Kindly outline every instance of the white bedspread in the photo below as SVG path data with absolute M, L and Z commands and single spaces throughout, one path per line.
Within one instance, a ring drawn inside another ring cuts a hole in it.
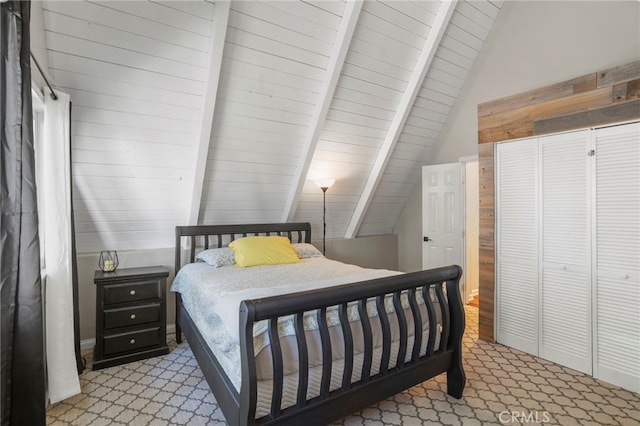
M 304 259 L 301 263 L 282 265 L 272 265 L 241 268 L 230 266 L 215 268 L 201 262 L 186 265 L 179 272 L 172 285 L 172 290 L 180 293 L 190 310 L 209 310 L 220 317 L 229 335 L 237 341 L 239 334 L 239 307 L 242 300 L 256 299 L 289 293 L 339 285 L 400 274 L 399 272 L 380 269 L 367 269 L 331 260 L 321 257 Z M 264 332 L 264 324 L 254 327 L 254 337 Z

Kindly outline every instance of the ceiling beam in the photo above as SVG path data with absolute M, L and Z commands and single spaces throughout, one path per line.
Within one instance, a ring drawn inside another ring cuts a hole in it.
M 213 33 L 210 40 L 209 49 L 209 72 L 203 99 L 203 104 L 198 143 L 196 154 L 194 175 L 190 208 L 187 221 L 189 225 L 197 225 L 202 196 L 207 159 L 211 141 L 215 106 L 216 101 L 226 35 L 230 6 L 230 1 L 216 1 L 212 26 Z
M 438 47 L 453 14 L 458 0 L 444 0 L 441 5 L 435 20 L 426 40 L 415 67 L 404 92 L 385 138 L 350 222 L 345 233 L 345 238 L 354 238 L 357 234 L 364 217 L 377 188 L 413 105 L 432 62 Z
M 351 0 L 347 2 L 329 61 L 324 80 L 312 115 L 308 132 L 304 144 L 302 156 L 294 176 L 294 183 L 291 189 L 283 212 L 282 221 L 288 222 L 293 220 L 299 200 L 318 141 L 319 136 L 324 126 L 325 121 L 353 35 L 363 3 L 361 0 Z

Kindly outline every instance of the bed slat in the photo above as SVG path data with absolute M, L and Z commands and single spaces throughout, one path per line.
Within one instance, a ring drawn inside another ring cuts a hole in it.
M 361 377 L 361 382 L 365 383 L 369 381 L 370 377 L 372 362 L 373 351 L 372 334 L 371 326 L 366 306 L 367 302 L 367 299 L 362 299 L 358 301 L 358 312 L 363 331 L 364 345 L 364 356 Z
M 426 286 L 422 287 L 423 297 L 425 301 L 425 305 L 427 309 L 429 324 L 428 342 L 427 343 L 426 356 L 431 356 L 434 351 L 435 338 L 436 332 L 436 326 L 437 322 L 436 318 L 435 311 L 431 297 L 430 291 L 430 287 Z
M 332 351 L 330 338 L 326 314 L 327 308 L 323 307 L 317 311 L 317 316 L 321 340 L 323 366 L 322 369 L 322 374 L 320 392 L 320 397 L 324 398 L 329 395 L 332 367 Z
M 195 249 L 196 245 L 195 236 L 192 236 L 190 239 L 190 261 L 192 264 L 195 260 Z
M 273 389 L 271 407 L 271 415 L 275 417 L 279 416 L 281 411 L 281 406 L 283 386 L 283 363 L 278 330 L 278 318 L 276 317 L 270 319 L 268 325 L 268 332 L 272 357 L 273 373 Z
M 401 292 L 394 292 L 393 297 L 393 303 L 396 313 L 398 321 L 400 334 L 399 348 L 398 355 L 396 363 L 396 367 L 404 366 L 406 356 L 408 336 L 406 314 L 405 316 L 404 310 L 401 303 Z
M 422 336 L 423 332 L 422 325 L 422 318 L 417 301 L 416 296 L 416 287 L 408 290 L 408 298 L 412 313 L 414 322 L 414 341 L 411 360 L 413 362 L 417 361 L 419 356 L 422 343 Z
M 376 306 L 382 329 L 383 348 L 379 371 L 382 374 L 386 374 L 389 368 L 391 341 L 391 336 L 389 320 L 385 305 L 385 301 L 386 295 L 381 295 L 376 298 Z
M 346 302 L 340 305 L 339 312 L 339 317 L 343 335 L 345 355 L 342 386 L 345 390 L 351 387 L 351 382 L 353 367 L 354 350 L 352 333 L 347 311 L 348 306 Z
M 300 407 L 304 406 L 306 403 L 308 384 L 308 350 L 305 332 L 304 329 L 304 312 L 300 312 L 296 314 L 294 325 L 297 343 L 298 351 L 299 368 L 298 371 L 298 383 L 296 404 Z
M 439 351 L 443 351 L 448 348 L 448 344 L 450 329 L 450 314 L 449 310 L 448 303 L 443 293 L 443 284 L 439 284 L 435 286 L 435 288 L 437 297 L 441 311 L 442 315 L 442 329 L 439 348 Z

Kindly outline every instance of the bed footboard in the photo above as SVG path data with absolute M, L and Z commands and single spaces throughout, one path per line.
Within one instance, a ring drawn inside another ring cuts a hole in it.
M 326 424 L 364 408 L 444 372 L 447 373 L 448 394 L 456 398 L 461 398 L 466 379 L 462 364 L 461 348 L 465 322 L 464 312 L 459 289 L 459 281 L 462 271 L 459 265 L 366 281 L 332 288 L 284 295 L 257 300 L 243 301 L 240 310 L 240 336 L 242 372 L 239 419 L 241 425 L 300 424 Z M 267 320 L 273 374 L 269 414 L 257 416 L 258 386 L 253 332 L 254 323 Z M 284 368 L 282 348 L 280 344 L 279 318 L 293 316 L 299 364 L 295 403 L 283 407 Z M 308 345 L 303 326 L 305 315 L 316 315 L 322 350 L 322 375 L 318 394 L 310 392 Z M 327 310 L 337 310 L 342 331 L 344 361 L 341 365 L 342 381 L 338 386 L 332 384 L 332 359 L 335 359 L 328 330 Z M 354 372 L 355 344 L 347 314 L 348 309 L 357 309 L 357 325 L 361 330 L 363 351 L 356 356 L 363 357 L 358 369 Z M 374 349 L 372 326 L 380 328 L 383 343 Z M 380 357 L 372 370 L 375 350 Z M 392 343 L 398 352 L 392 357 Z M 370 319 L 372 310 L 376 318 L 375 323 Z

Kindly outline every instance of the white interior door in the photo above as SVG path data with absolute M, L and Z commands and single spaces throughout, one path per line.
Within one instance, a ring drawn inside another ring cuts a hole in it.
M 423 209 L 422 219 L 423 223 L 423 248 L 422 252 L 423 260 L 423 269 L 427 269 L 454 264 L 462 265 L 462 214 L 461 163 L 446 164 L 429 166 L 424 166 L 422 171 L 423 181 L 422 191 Z

